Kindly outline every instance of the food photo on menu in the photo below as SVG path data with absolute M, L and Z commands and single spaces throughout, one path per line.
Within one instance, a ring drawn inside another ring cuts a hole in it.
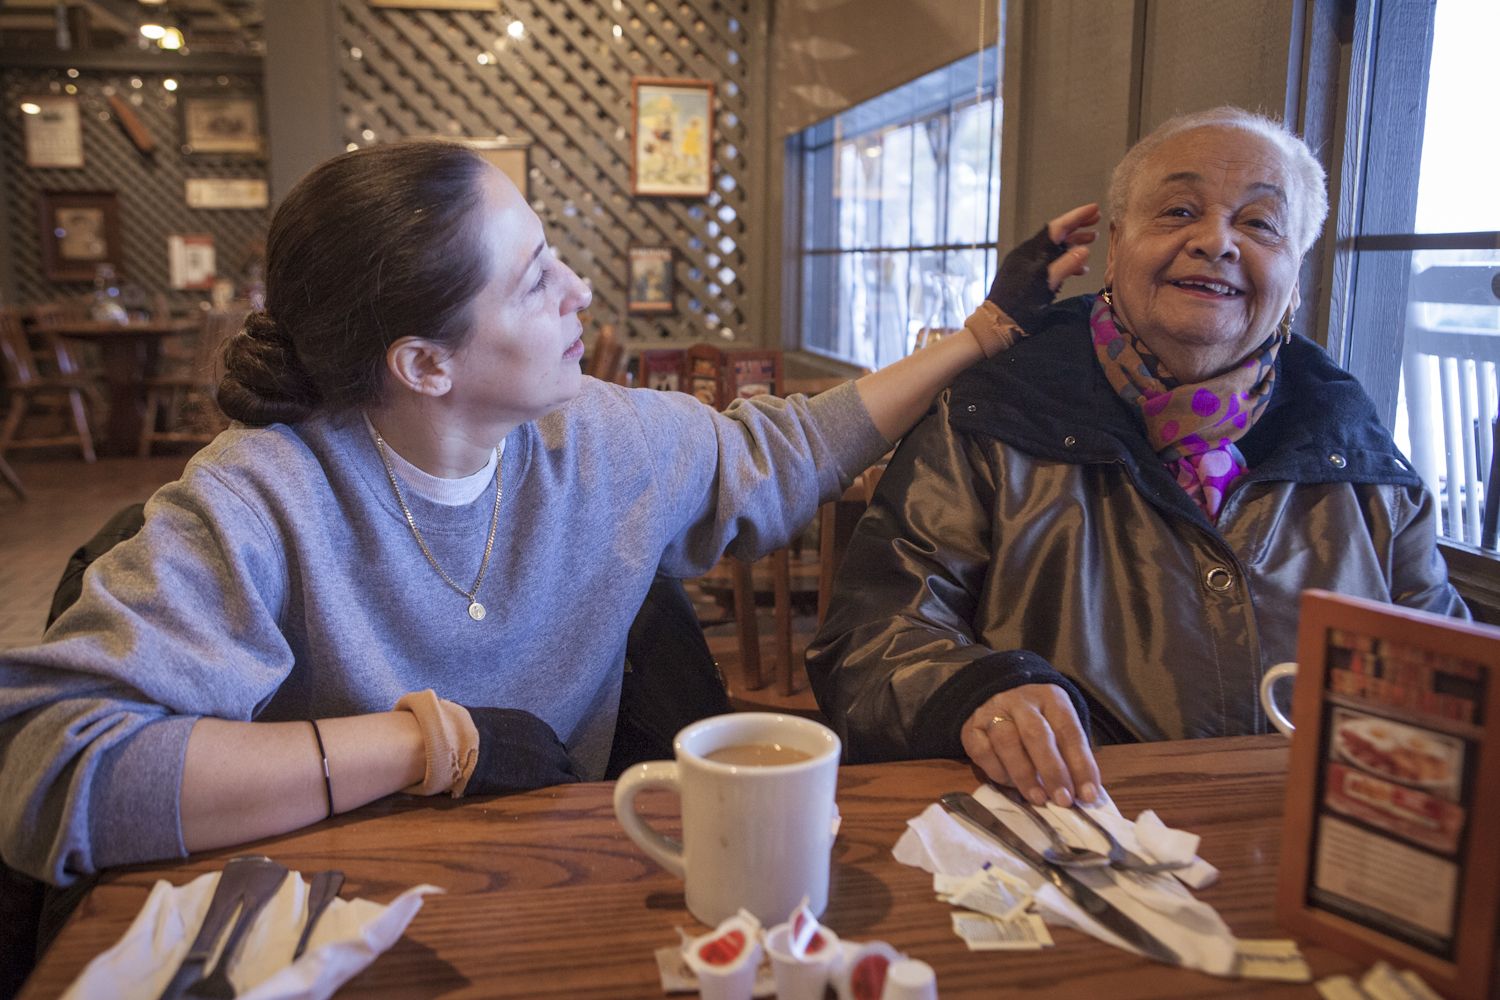
M 1461 896 L 1477 754 L 1488 671 L 1481 665 L 1341 629 L 1329 630 L 1325 740 L 1310 902 L 1441 957 L 1451 957 Z

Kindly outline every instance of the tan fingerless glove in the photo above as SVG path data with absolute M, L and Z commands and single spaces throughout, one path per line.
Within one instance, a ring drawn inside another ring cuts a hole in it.
M 1019 325 L 990 300 L 986 299 L 965 322 L 965 328 L 973 334 L 986 357 L 991 357 L 1008 348 L 1025 335 Z
M 455 798 L 461 797 L 477 763 L 479 747 L 479 734 L 468 710 L 464 706 L 439 698 L 432 689 L 405 694 L 393 707 L 393 711 L 410 711 L 418 721 L 425 745 L 426 767 L 424 780 L 403 790 L 410 794 L 431 795 L 447 790 Z

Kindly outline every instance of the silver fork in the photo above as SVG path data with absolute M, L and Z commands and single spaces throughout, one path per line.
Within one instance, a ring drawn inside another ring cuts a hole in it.
M 1145 873 L 1157 873 L 1183 869 L 1190 866 L 1192 862 L 1150 862 L 1128 850 L 1111 834 L 1109 830 L 1078 803 L 1074 801 L 1072 808 L 1105 837 L 1110 846 L 1108 864 L 1115 869 Z
M 1051 863 L 1065 867 L 1088 868 L 1111 866 L 1112 858 L 1091 850 L 1073 847 L 1064 840 L 1049 820 L 1016 789 L 990 782 L 991 786 L 1024 811 L 1045 834 L 1053 846 L 1042 852 L 1043 857 Z

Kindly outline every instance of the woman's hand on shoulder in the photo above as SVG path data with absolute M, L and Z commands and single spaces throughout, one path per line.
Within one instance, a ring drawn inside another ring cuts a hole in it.
M 996 782 L 1016 787 L 1032 802 L 1041 806 L 1049 797 L 1061 807 L 1075 800 L 1095 802 L 1101 781 L 1088 741 L 1067 693 L 1055 684 L 1028 684 L 997 694 L 978 708 L 964 724 L 960 739 L 971 760 Z
M 987 298 L 1029 333 L 1034 332 L 1034 321 L 1053 300 L 1057 290 L 1068 277 L 1088 273 L 1089 246 L 1097 237 L 1097 233 L 1083 228 L 1098 223 L 1100 216 L 1097 205 L 1091 203 L 1073 209 L 1053 219 L 1033 236 L 1010 251 L 1001 263 Z

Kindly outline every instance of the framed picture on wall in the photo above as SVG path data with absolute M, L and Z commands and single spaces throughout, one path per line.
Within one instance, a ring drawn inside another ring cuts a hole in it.
M 707 197 L 712 191 L 712 178 L 714 89 L 711 81 L 661 78 L 631 78 L 633 131 L 632 192 L 637 195 L 680 197 Z
M 216 276 L 216 255 L 214 237 L 210 234 L 174 234 L 168 236 L 168 256 L 170 285 L 175 290 L 210 290 L 214 288 Z
M 22 98 L 19 106 L 22 110 L 26 148 L 26 166 L 33 168 L 80 168 L 84 165 L 78 97 L 65 95 L 41 95 Z
M 529 150 L 532 144 L 531 140 L 499 136 L 491 139 L 470 138 L 458 140 L 480 152 L 485 159 L 498 168 L 516 185 L 529 202 L 531 200 L 529 170 Z
M 38 193 L 39 235 L 44 272 L 47 278 L 54 281 L 92 281 L 100 265 L 109 265 L 117 276 L 123 275 L 123 244 L 117 194 L 111 191 L 44 191 Z
M 182 151 L 186 154 L 206 154 L 263 157 L 267 151 L 261 123 L 261 104 L 258 95 L 247 91 L 233 91 L 217 88 L 181 95 L 178 100 L 182 131 Z
M 673 266 L 674 262 L 674 249 L 669 246 L 651 246 L 633 245 L 627 251 L 629 269 L 628 282 L 628 312 L 632 314 L 651 315 L 670 315 L 676 313 Z

